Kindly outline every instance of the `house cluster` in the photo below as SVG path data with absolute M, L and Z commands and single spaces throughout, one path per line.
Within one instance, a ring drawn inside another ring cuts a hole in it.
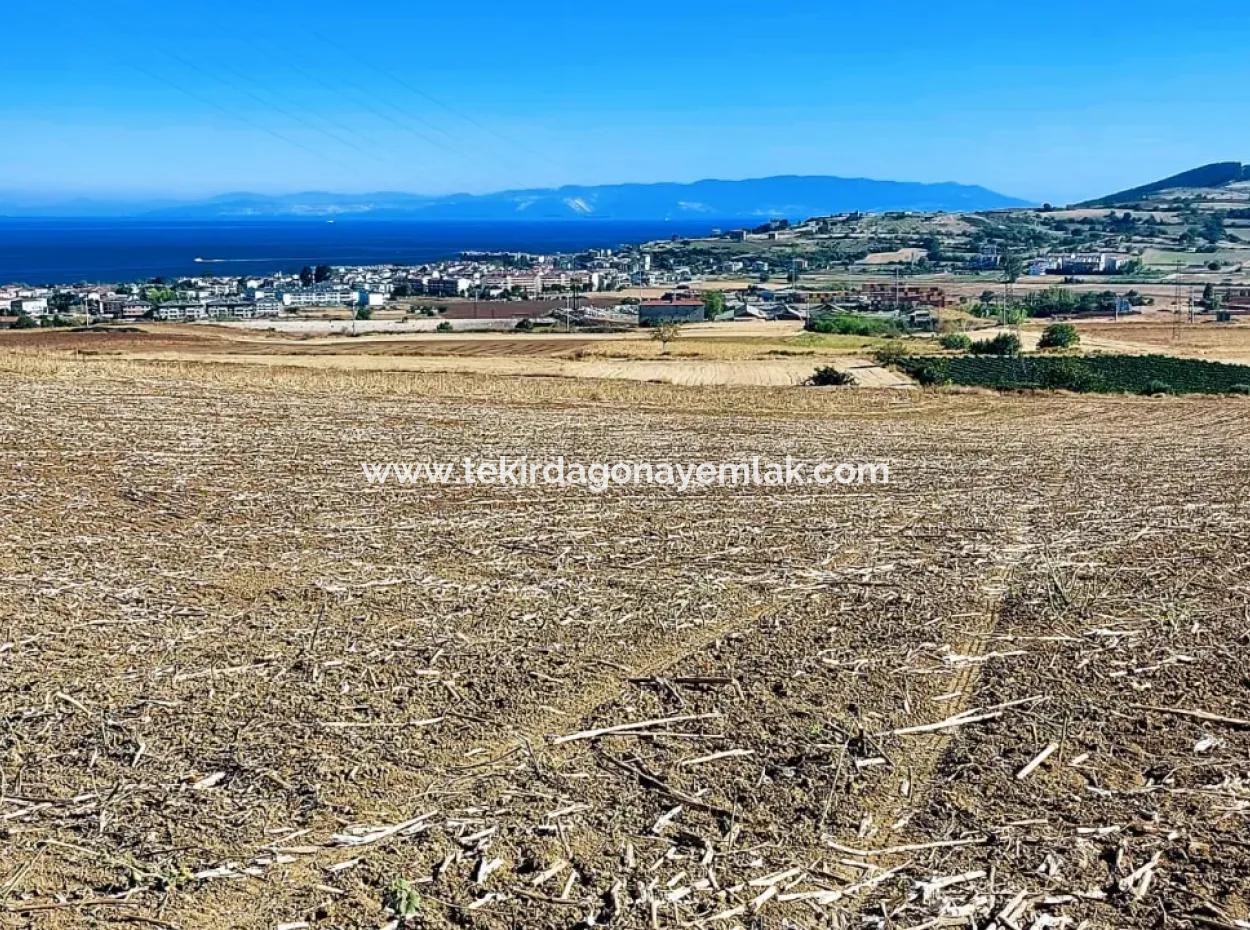
M 853 313 L 897 320 L 918 328 L 930 327 L 936 320 L 936 311 L 949 305 L 950 299 L 942 288 L 926 286 L 900 286 L 892 284 L 871 282 L 836 292 L 823 293 L 802 291 L 790 286 L 774 288 L 753 287 L 724 293 L 724 309 L 714 316 L 709 315 L 706 302 L 687 287 L 680 287 L 659 299 L 642 301 L 637 307 L 639 324 L 646 326 L 666 322 L 680 323 L 747 319 L 793 321 L 805 321 L 814 316 L 833 314 Z
M 0 328 L 12 324 L 20 316 L 27 316 L 37 320 L 48 315 L 50 291 L 43 289 L 19 288 L 0 288 Z

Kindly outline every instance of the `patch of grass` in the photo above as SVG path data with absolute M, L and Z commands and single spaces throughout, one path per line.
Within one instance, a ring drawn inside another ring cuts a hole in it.
M 789 344 L 799 347 L 837 352 L 853 352 L 878 348 L 886 342 L 885 338 L 855 336 L 840 334 L 826 334 L 810 332 L 804 332 L 790 339 Z

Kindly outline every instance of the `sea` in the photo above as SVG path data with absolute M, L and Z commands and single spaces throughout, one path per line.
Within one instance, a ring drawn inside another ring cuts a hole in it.
M 480 221 L 317 220 L 283 221 L 169 221 L 102 219 L 0 219 L 0 284 L 53 285 L 118 282 L 211 275 L 222 277 L 261 276 L 279 271 L 296 272 L 306 265 L 418 264 L 457 257 L 463 251 L 520 251 L 543 254 L 620 246 L 667 238 L 705 235 L 722 224 L 712 220 L 647 221 L 571 220 L 486 222 Z

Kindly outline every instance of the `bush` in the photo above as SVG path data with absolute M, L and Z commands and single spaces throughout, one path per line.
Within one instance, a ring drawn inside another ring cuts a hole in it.
M 373 308 L 366 306 L 358 307 L 355 313 L 355 319 L 366 321 L 371 320 L 373 316 Z
M 17 330 L 38 328 L 39 324 L 36 320 L 27 314 L 23 313 L 18 315 L 16 321 L 10 327 Z
M 825 334 L 864 336 L 884 336 L 895 335 L 900 332 L 899 326 L 893 321 L 851 314 L 834 314 L 814 317 L 807 320 L 805 327 L 808 331 Z
M 1164 381 L 1157 379 L 1151 379 L 1146 385 L 1142 391 L 1144 395 L 1154 396 L 1174 393 L 1171 385 Z
M 890 341 L 874 353 L 874 359 L 878 365 L 885 367 L 895 367 L 900 365 L 910 358 L 910 353 L 905 345 L 896 341 Z
M 812 376 L 808 379 L 807 384 L 814 386 L 844 386 L 856 384 L 854 376 L 848 372 L 840 371 L 832 366 L 823 366 L 817 369 Z
M 939 363 L 926 363 L 910 372 L 922 386 L 937 386 L 951 383 L 951 377 L 947 369 Z
M 1037 380 L 1040 387 L 1053 390 L 1067 390 L 1077 392 L 1091 392 L 1106 390 L 1103 382 L 1086 366 L 1079 359 L 1073 358 L 1054 359 L 1054 363 L 1040 368 L 1037 375 Z
M 965 333 L 949 333 L 942 336 L 939 340 L 941 347 L 945 349 L 961 351 L 966 351 L 970 349 L 972 345 L 972 338 Z
M 524 317 L 517 321 L 515 328 L 517 332 L 532 332 L 536 326 L 530 317 Z
M 1078 345 L 1080 341 L 1080 337 L 1076 327 L 1069 323 L 1058 323 L 1047 326 L 1043 332 L 1038 344 L 1039 349 L 1066 349 Z
M 1002 333 L 990 339 L 977 341 L 971 344 L 970 351 L 975 354 L 1014 357 L 1019 355 L 1022 347 L 1019 337 L 1013 333 Z
M 1232 385 L 1229 389 L 1229 392 L 1233 394 L 1244 395 L 1250 396 L 1250 384 L 1239 384 L 1241 383 Z
M 453 325 L 448 321 L 443 319 L 436 327 L 436 332 L 443 333 L 448 333 L 453 332 Z

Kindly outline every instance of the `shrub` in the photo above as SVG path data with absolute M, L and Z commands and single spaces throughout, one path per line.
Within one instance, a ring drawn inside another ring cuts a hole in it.
M 443 333 L 447 333 L 452 332 L 454 328 L 450 322 L 445 320 L 439 322 L 436 328 L 436 332 Z
M 877 364 L 886 367 L 895 367 L 900 365 L 910 358 L 910 354 L 906 346 L 896 341 L 890 341 L 875 352 L 874 357 Z
M 941 347 L 946 349 L 962 351 L 966 351 L 970 349 L 972 345 L 972 338 L 965 333 L 949 333 L 942 336 L 939 340 Z
M 372 319 L 373 315 L 373 308 L 366 306 L 358 307 L 355 313 L 355 319 L 367 321 Z
M 516 324 L 515 329 L 520 332 L 532 332 L 536 326 L 530 317 L 522 317 Z
M 16 321 L 11 326 L 12 329 L 30 329 L 39 327 L 39 323 L 33 318 L 27 314 L 23 313 L 18 315 Z
M 1164 381 L 1157 379 L 1151 379 L 1146 385 L 1142 391 L 1143 394 L 1151 396 L 1169 394 L 1173 392 L 1171 385 Z
M 832 366 L 823 366 L 816 369 L 813 375 L 808 379 L 807 384 L 814 386 L 844 386 L 856 384 L 854 376 L 848 372 L 840 371 Z
M 1040 387 L 1055 390 L 1067 390 L 1077 392 L 1091 392 L 1105 389 L 1102 381 L 1086 366 L 1078 359 L 1072 358 L 1054 359 L 1052 364 L 1042 366 L 1038 371 L 1037 380 Z
M 1018 356 L 1021 351 L 1021 342 L 1018 336 L 1013 333 L 1001 333 L 988 340 L 982 340 L 972 343 L 970 350 L 973 354 L 994 355 L 1012 357 Z
M 936 363 L 926 363 L 910 372 L 922 386 L 937 386 L 951 383 L 951 378 L 946 368 Z
M 1039 349 L 1064 349 L 1079 345 L 1080 337 L 1076 327 L 1069 323 L 1058 323 L 1047 326 L 1043 332 L 1038 344 Z
M 832 314 L 809 318 L 804 327 L 809 331 L 824 334 L 867 336 L 885 336 L 898 334 L 900 330 L 898 324 L 893 321 L 851 314 Z
M 1239 383 L 1233 385 L 1229 388 L 1229 392 L 1233 394 L 1244 395 L 1250 396 L 1250 384 L 1243 384 Z

